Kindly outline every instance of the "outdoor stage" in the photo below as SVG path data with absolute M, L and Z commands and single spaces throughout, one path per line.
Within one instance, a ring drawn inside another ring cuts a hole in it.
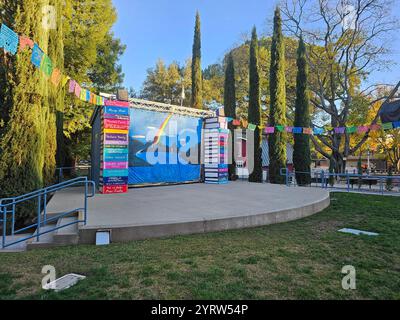
M 243 182 L 236 182 L 224 185 L 194 184 L 130 189 L 128 194 L 103 195 L 99 194 L 89 199 L 88 210 L 88 225 L 79 227 L 79 243 L 95 244 L 95 235 L 97 230 L 111 230 L 111 236 L 112 242 L 122 242 L 152 238 L 219 231 L 260 226 L 285 222 L 302 218 L 319 212 L 329 206 L 330 202 L 329 193 L 323 189 L 305 188 L 289 188 L 284 186 Z M 82 189 L 71 189 L 56 194 L 49 203 L 48 212 L 61 212 L 82 201 Z

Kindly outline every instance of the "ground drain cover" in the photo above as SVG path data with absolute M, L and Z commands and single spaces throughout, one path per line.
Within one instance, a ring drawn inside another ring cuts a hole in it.
M 54 290 L 55 292 L 59 292 L 67 289 L 75 285 L 80 281 L 85 279 L 86 277 L 81 275 L 73 274 L 68 274 L 56 280 L 45 285 L 43 289 L 48 290 Z
M 380 234 L 372 232 L 371 232 L 359 230 L 355 229 L 345 228 L 337 231 L 339 231 L 339 232 L 352 234 L 357 235 L 377 236 Z

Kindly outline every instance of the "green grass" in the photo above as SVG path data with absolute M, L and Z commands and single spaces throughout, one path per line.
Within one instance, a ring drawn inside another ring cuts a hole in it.
M 127 244 L 114 244 L 106 247 L 80 246 L 36 251 L 19 254 L 0 254 L 0 299 L 400 299 L 400 198 L 349 194 L 334 194 L 330 208 L 312 217 L 294 222 L 252 229 L 134 242 Z M 58 277 L 67 273 L 77 273 L 86 275 L 87 279 L 60 294 L 41 291 L 41 270 L 44 265 L 52 265 L 56 268 Z M 353 265 L 357 272 L 357 290 L 346 291 L 341 288 L 342 275 L 341 270 L 344 265 Z M 379 237 L 355 236 L 336 232 L 342 227 L 351 227 L 380 233 Z

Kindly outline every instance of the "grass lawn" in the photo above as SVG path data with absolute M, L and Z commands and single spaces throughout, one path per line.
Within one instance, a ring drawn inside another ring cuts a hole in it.
M 337 193 L 332 195 L 332 204 L 326 211 L 306 219 L 283 224 L 244 230 L 134 242 L 127 244 L 114 244 L 106 247 L 82 246 L 35 251 L 19 254 L 0 254 L 0 299 L 400 299 L 400 198 Z M 88 278 L 67 291 L 58 294 L 41 291 L 41 270 L 43 265 L 52 265 L 56 268 L 58 277 L 68 273 L 85 274 Z M 357 272 L 357 290 L 346 291 L 341 288 L 342 277 L 341 270 L 344 265 L 353 265 Z M 356 236 L 339 233 L 337 229 L 351 227 L 381 233 L 379 237 Z

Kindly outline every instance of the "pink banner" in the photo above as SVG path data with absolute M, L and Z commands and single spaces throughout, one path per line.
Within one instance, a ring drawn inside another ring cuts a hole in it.
M 129 102 L 121 101 L 116 101 L 106 100 L 105 102 L 105 106 L 109 106 L 124 107 L 129 107 L 130 105 L 130 103 Z
M 104 168 L 102 169 L 128 169 L 128 162 L 104 162 L 103 166 Z
M 267 127 L 266 129 L 265 127 L 265 132 L 266 134 L 270 134 L 275 132 L 275 127 Z
M 130 121 L 128 120 L 110 119 L 104 119 L 104 128 L 107 129 L 125 130 L 129 130 Z

